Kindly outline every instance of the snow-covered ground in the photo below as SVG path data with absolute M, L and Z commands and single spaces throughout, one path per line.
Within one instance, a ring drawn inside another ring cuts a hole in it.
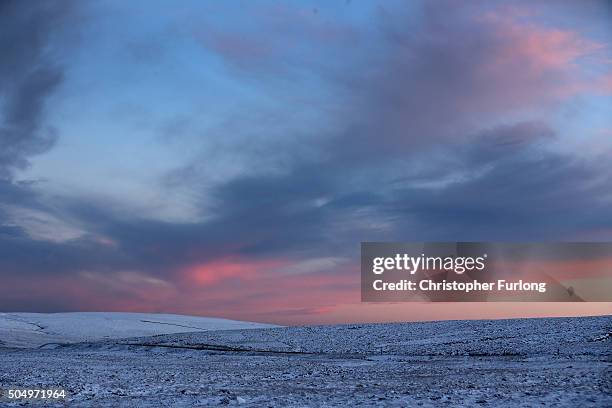
M 308 327 L 289 327 L 248 330 L 206 331 L 43 347 L 38 349 L 0 348 L 0 389 L 41 387 L 46 388 L 64 387 L 68 392 L 67 403 L 45 403 L 45 407 L 140 407 L 247 406 L 260 407 L 379 406 L 403 407 L 407 406 L 576 407 L 612 407 L 612 316 L 596 317 L 351 325 Z M 22 403 L 0 398 L 0 406 L 18 406 Z
M 102 312 L 79 312 L 77 313 L 0 313 L 0 346 L 9 347 L 38 347 L 51 343 L 68 343 L 153 335 L 214 330 L 244 329 L 274 327 L 273 325 L 214 318 L 167 314 Z

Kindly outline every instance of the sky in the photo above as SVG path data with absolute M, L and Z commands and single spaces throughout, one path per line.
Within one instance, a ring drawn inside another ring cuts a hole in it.
M 364 304 L 360 302 L 359 244 L 363 241 L 612 241 L 612 6 L 606 1 L 225 1 L 72 1 L 0 2 L 0 311 L 136 311 L 181 313 L 288 324 L 612 314 L 612 303 L 568 303 Z

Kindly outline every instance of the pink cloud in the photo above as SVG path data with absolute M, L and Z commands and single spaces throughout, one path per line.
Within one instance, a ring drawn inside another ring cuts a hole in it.
M 207 266 L 223 265 L 220 279 L 192 281 L 193 275 L 187 275 L 185 281 L 175 285 L 165 284 L 143 274 L 99 274 L 57 278 L 43 276 L 36 280 L 16 276 L 10 280 L 12 293 L 28 293 L 40 302 L 58 303 L 55 310 L 158 312 L 190 314 L 269 322 L 291 325 L 300 324 L 330 324 L 362 322 L 409 321 L 447 319 L 468 319 L 611 314 L 612 303 L 460 303 L 399 303 L 369 304 L 360 302 L 358 265 L 353 265 L 314 274 L 280 275 L 274 268 L 285 263 L 276 261 L 247 262 L 236 258 L 230 262 L 210 262 Z M 12 294 L 4 289 L 0 294 L 8 299 Z M 125 284 L 137 279 L 139 284 Z M 270 270 L 263 266 L 270 265 Z
M 506 262 L 500 265 L 500 269 L 509 271 L 518 278 L 530 278 L 528 277 L 547 275 L 557 280 L 574 279 L 584 279 L 597 277 L 602 278 L 609 277 L 612 269 L 612 257 L 578 260 L 561 260 L 557 261 L 549 260 L 530 260 L 513 262 L 513 263 Z
M 285 265 L 286 261 L 276 260 L 263 260 L 259 261 L 235 259 L 231 257 L 227 257 L 222 259 L 212 261 L 207 263 L 190 266 L 183 271 L 183 275 L 190 282 L 203 286 L 211 286 L 228 279 L 237 279 L 245 281 L 251 281 L 260 278 L 265 271 Z
M 498 48 L 494 54 L 489 69 L 496 71 L 500 74 L 505 73 L 508 79 L 518 80 L 514 85 L 532 85 L 531 94 L 527 88 L 523 88 L 526 97 L 568 98 L 580 93 L 588 93 L 611 90 L 609 84 L 612 77 L 612 67 L 604 55 L 610 51 L 609 45 L 588 38 L 576 31 L 551 27 L 534 21 L 527 21 L 512 14 L 508 15 L 497 12 L 484 15 L 478 19 L 481 23 L 492 26 L 492 30 L 498 37 Z M 604 67 L 604 73 L 593 74 L 589 68 L 593 66 Z
M 181 286 L 182 296 L 173 305 L 191 313 L 220 315 L 235 318 L 272 321 L 291 323 L 299 314 L 318 315 L 328 312 L 339 304 L 347 302 L 353 302 L 359 299 L 359 273 L 347 273 L 347 270 L 327 270 L 314 273 L 285 273 L 293 267 L 291 262 L 283 260 L 263 260 L 254 262 L 237 258 L 229 258 L 187 268 L 186 279 Z
M 494 49 L 482 68 L 483 79 L 497 80 L 492 85 L 494 90 L 499 90 L 500 86 L 507 92 L 499 94 L 501 98 L 507 98 L 518 106 L 541 104 L 544 100 L 550 102 L 569 98 L 581 93 L 598 91 L 603 81 L 608 81 L 603 74 L 593 77 L 588 66 L 605 64 L 603 57 L 607 45 L 587 38 L 575 31 L 549 27 L 540 23 L 528 22 L 513 17 L 496 13 L 490 13 L 477 19 L 479 23 L 489 27 L 487 31 L 496 38 Z

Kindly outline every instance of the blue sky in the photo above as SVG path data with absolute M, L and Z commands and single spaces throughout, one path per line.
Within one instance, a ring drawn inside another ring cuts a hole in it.
M 0 274 L 14 284 L 11 295 L 1 292 L 0 310 L 146 310 L 218 315 L 283 323 L 355 320 L 358 301 L 358 243 L 367 240 L 608 240 L 612 237 L 611 186 L 612 91 L 611 8 L 606 2 L 373 2 L 353 1 L 323 2 L 178 2 L 61 1 L 31 3 L 5 2 L 1 20 L 3 58 L 0 64 Z M 444 318 L 449 312 L 423 306 L 419 318 Z M 47 292 L 31 291 L 35 280 L 54 283 Z M 270 291 L 270 281 L 293 290 Z

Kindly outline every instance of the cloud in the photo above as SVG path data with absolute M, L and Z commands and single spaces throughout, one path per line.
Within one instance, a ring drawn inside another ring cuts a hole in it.
M 76 306 L 90 310 L 111 305 L 129 310 L 168 310 L 287 322 L 306 307 L 322 311 L 341 302 L 357 302 L 358 287 L 357 242 L 365 240 L 566 240 L 591 229 L 612 228 L 609 206 L 610 171 L 603 161 L 587 162 L 548 149 L 547 142 L 555 137 L 552 129 L 541 123 L 519 123 L 482 130 L 468 145 L 447 145 L 443 162 L 431 162 L 432 172 L 413 167 L 403 179 L 382 178 L 374 182 L 354 176 L 360 164 L 339 167 L 299 166 L 287 173 L 265 177 L 242 176 L 213 188 L 216 203 L 214 217 L 194 223 L 174 223 L 124 217 L 86 200 L 63 207 L 79 225 L 86 226 L 90 234 L 66 241 L 35 240 L 24 233 L 0 233 L 0 268 L 5 276 L 18 276 L 41 282 L 51 280 L 71 282 L 62 305 L 48 295 L 53 310 L 66 310 Z M 7 296 L 1 304 L 6 309 L 17 309 L 20 301 Z M 328 257 L 341 260 L 313 265 L 308 260 Z M 109 237 L 111 246 L 94 237 Z M 387 170 L 397 175 L 397 167 Z M 288 314 L 281 319 L 277 311 Z M 29 286 L 22 280 L 20 288 Z
M 193 37 L 206 50 L 219 57 L 233 74 L 258 79 L 277 79 L 284 81 L 288 78 L 294 78 L 306 72 L 314 65 L 321 67 L 326 65 L 322 55 L 332 57 L 337 47 L 348 47 L 361 37 L 356 27 L 344 23 L 335 16 L 319 13 L 309 5 L 290 5 L 263 2 L 256 5 L 248 4 L 238 13 L 233 12 L 222 19 L 211 19 L 204 15 L 205 25 L 199 19 L 193 30 Z M 223 11 L 218 11 L 218 15 L 223 15 Z
M 609 226 L 612 220 L 607 209 L 611 199 L 608 189 L 612 176 L 612 172 L 607 163 L 582 159 L 537 145 L 537 135 L 549 135 L 552 130 L 544 128 L 538 130 L 531 125 L 520 124 L 512 127 L 507 126 L 485 131 L 477 141 L 456 150 L 456 165 L 460 170 L 473 175 L 445 185 L 441 188 L 403 187 L 396 190 L 393 195 L 392 211 L 402 213 L 416 221 L 420 232 L 434 239 L 495 240 L 573 240 L 579 233 Z M 449 173 L 457 172 L 457 168 L 448 168 Z M 499 143 L 508 139 L 513 143 Z M 522 141 L 517 146 L 516 140 Z
M 381 12 L 378 27 L 383 36 L 376 51 L 370 51 L 367 70 L 344 71 L 338 74 L 338 82 L 347 84 L 351 101 L 345 120 L 347 130 L 335 141 L 338 152 L 343 146 L 348 160 L 389 157 L 455 140 L 476 133 L 480 127 L 498 125 L 500 116 L 530 121 L 534 115 L 547 115 L 560 104 L 577 95 L 599 93 L 598 86 L 612 70 L 610 63 L 602 62 L 610 52 L 609 45 L 588 38 L 576 31 L 548 26 L 535 18 L 528 20 L 503 15 L 501 10 L 482 7 L 476 3 L 459 5 L 455 2 L 434 2 L 425 4 L 420 21 L 406 24 L 406 13 Z M 594 75 L 584 60 L 593 62 L 605 72 Z M 448 9 L 453 9 L 453 16 L 449 18 Z
M 160 181 L 160 189 L 169 197 L 190 197 L 198 216 L 185 221 L 170 221 L 125 211 L 121 202 L 111 205 L 100 196 L 44 194 L 42 188 L 6 180 L 32 156 L 49 148 L 54 140 L 44 123 L 44 108 L 65 77 L 49 42 L 62 7 L 37 5 L 26 10 L 11 3 L 5 14 L 12 16 L 2 28 L 11 35 L 10 57 L 0 62 L 0 90 L 5 101 L 1 131 L 0 180 L 0 274 L 13 282 L 20 293 L 36 293 L 39 306 L 52 310 L 80 309 L 157 310 L 222 315 L 239 318 L 290 319 L 330 312 L 336 305 L 358 302 L 358 245 L 360 241 L 455 240 L 553 240 L 610 236 L 611 165 L 590 154 L 588 159 L 556 148 L 562 143 L 556 118 L 560 104 L 595 92 L 595 84 L 607 84 L 607 65 L 598 60 L 609 49 L 571 28 L 545 25 L 536 14 L 507 14 L 481 3 L 465 3 L 450 14 L 446 2 L 424 3 L 424 10 L 379 10 L 366 21 L 332 21 L 323 11 L 280 9 L 274 14 L 254 10 L 256 18 L 247 25 L 209 26 L 195 33 L 198 45 L 220 57 L 226 70 L 223 79 L 234 86 L 248 85 L 249 101 L 191 138 L 182 135 L 203 130 L 197 117 L 185 118 L 187 125 L 167 128 L 188 142 L 189 157 Z M 0 308 L 18 310 L 26 303 L 23 297 L 4 297 L 12 285 L 0 290 Z M 54 289 L 47 296 L 30 282 Z M 32 32 L 23 30 L 24 22 L 37 22 Z
M 0 97 L 2 101 L 0 116 L 0 177 L 6 179 L 17 169 L 22 169 L 27 166 L 29 157 L 47 151 L 54 143 L 57 137 L 54 130 L 44 125 L 45 104 L 64 79 L 64 72 L 57 58 L 57 50 L 53 49 L 52 38 L 55 29 L 63 23 L 68 16 L 69 2 L 58 3 L 42 2 L 28 5 L 18 1 L 4 1 L 0 6 L 0 47 L 3 53 L 0 63 Z
M 309 8 L 272 7 L 269 13 L 248 9 L 249 22 L 219 27 L 208 25 L 195 36 L 205 48 L 219 56 L 230 68 L 227 74 L 250 89 L 257 88 L 266 99 L 270 96 L 314 115 L 328 127 L 316 129 L 316 136 L 302 131 L 307 126 L 289 110 L 283 114 L 296 125 L 286 127 L 282 137 L 271 137 L 272 129 L 257 130 L 258 122 L 246 123 L 233 116 L 229 123 L 241 123 L 238 130 L 230 125 L 218 132 L 233 142 L 224 148 L 229 155 L 256 141 L 261 150 L 271 151 L 282 142 L 282 148 L 264 156 L 271 162 L 292 149 L 300 152 L 316 143 L 319 157 L 332 153 L 336 161 L 376 161 L 393 159 L 415 149 L 425 149 L 475 134 L 483 128 L 498 125 L 508 117 L 515 121 L 531 121 L 546 116 L 577 96 L 606 94 L 612 69 L 608 38 L 589 38 L 582 26 L 549 23 L 555 14 L 570 9 L 581 16 L 569 5 L 559 5 L 520 3 L 513 8 L 499 4 L 442 2 L 423 3 L 423 7 L 375 8 L 366 26 L 343 16 L 332 22 L 325 12 L 315 13 Z M 308 104 L 300 105 L 297 98 L 287 99 L 287 94 L 294 92 L 308 94 Z M 243 107 L 254 118 L 265 109 L 260 105 Z M 305 84 L 325 91 L 318 95 L 295 84 Z M 260 152 L 253 152 L 245 160 L 259 160 Z M 274 119 L 281 122 L 278 112 L 284 109 L 276 105 Z

